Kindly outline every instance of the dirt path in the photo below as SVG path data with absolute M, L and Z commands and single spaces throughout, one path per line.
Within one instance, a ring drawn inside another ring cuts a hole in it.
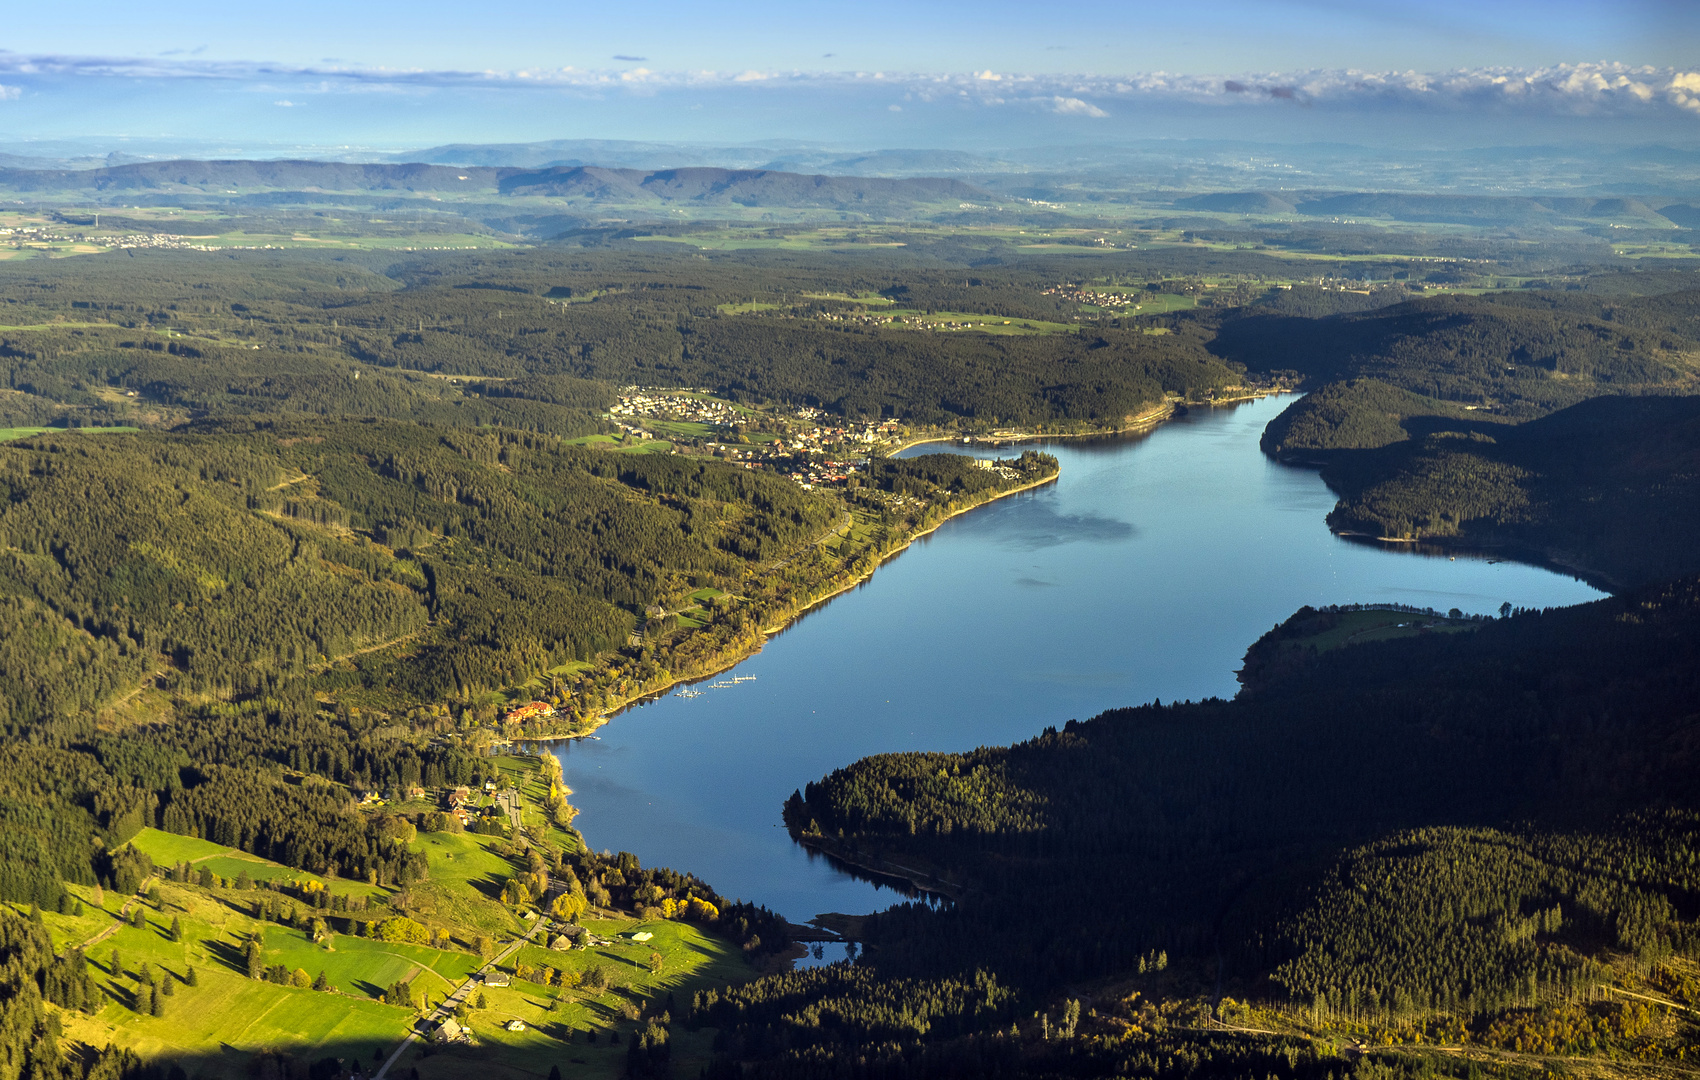
M 127 923 L 126 917 L 136 903 L 143 901 L 146 882 L 142 889 L 127 899 L 115 916 L 113 923 L 82 943 L 76 948 L 84 952 L 112 936 Z

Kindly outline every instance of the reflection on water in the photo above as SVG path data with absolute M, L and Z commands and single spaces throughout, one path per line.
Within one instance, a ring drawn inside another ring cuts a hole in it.
M 1249 643 L 1304 604 L 1395 601 L 1472 612 L 1578 603 L 1600 594 L 1571 577 L 1501 559 L 1437 557 L 1346 542 L 1329 534 L 1323 519 L 1336 500 L 1312 470 L 1270 463 L 1258 450 L 1258 436 L 1286 401 L 1268 399 L 1231 409 L 1198 411 L 1138 437 L 1052 443 L 1044 448 L 1063 463 L 1059 481 L 955 518 L 852 590 L 788 628 L 734 672 L 757 680 L 714 688 L 705 682 L 692 700 L 665 696 L 623 714 L 601 729 L 602 740 L 556 744 L 589 843 L 695 873 L 727 895 L 764 903 L 800 923 L 822 912 L 868 913 L 904 899 L 900 893 L 846 873 L 789 841 L 779 811 L 791 790 L 870 753 L 906 750 L 960 750 L 1021 740 L 1050 725 L 1135 703 L 1233 695 L 1235 670 Z

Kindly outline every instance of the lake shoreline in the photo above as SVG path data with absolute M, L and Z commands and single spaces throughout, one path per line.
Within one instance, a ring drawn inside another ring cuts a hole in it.
M 988 436 L 985 441 L 994 447 L 999 445 L 1065 439 L 1108 437 L 1153 427 L 1183 412 L 1187 403 L 1166 401 L 1161 405 L 1134 416 L 1123 426 L 1118 428 L 1094 431 L 1058 433 L 1023 433 L 999 440 Z M 931 436 L 909 440 L 889 452 L 884 456 L 893 457 L 915 446 L 936 443 L 963 444 L 963 436 Z M 1194 404 L 1224 404 L 1253 399 L 1265 395 L 1251 395 L 1243 398 L 1226 399 L 1216 402 Z
M 588 845 L 636 853 L 646 865 L 688 867 L 727 895 L 750 897 L 800 925 L 825 912 L 878 912 L 897 902 L 950 903 L 944 892 L 965 888 L 972 905 L 975 883 L 891 837 L 794 837 L 779 813 L 796 786 L 880 754 L 949 753 L 1021 743 L 1042 727 L 1145 701 L 1232 696 L 1249 642 L 1305 605 L 1396 602 L 1487 614 L 1506 602 L 1533 609 L 1594 600 L 1599 592 L 1512 559 L 1496 567 L 1418 545 L 1347 542 L 1322 525 L 1337 500 L 1312 470 L 1275 467 L 1258 448 L 1259 433 L 1287 400 L 1266 395 L 1263 400 L 1198 409 L 1148 435 L 1052 442 L 1033 448 L 1059 459 L 1060 473 L 1043 491 L 943 530 L 932 528 L 966 503 L 1040 479 L 1050 468 L 987 486 L 972 498 L 905 505 L 917 519 L 883 536 L 860 523 L 849 547 L 829 547 L 793 587 L 793 602 L 813 593 L 813 605 L 778 604 L 717 642 L 744 652 L 765 628 L 794 626 L 741 670 L 761 677 L 738 693 L 709 691 L 739 671 L 708 677 L 688 701 L 673 691 L 593 741 L 538 746 L 561 759 Z M 912 448 L 905 458 L 953 450 L 951 477 L 969 460 L 1017 454 L 977 446 Z M 834 605 L 823 601 L 877 565 L 885 574 Z M 908 540 L 909 559 L 884 561 Z
M 633 708 L 662 698 L 677 687 L 713 679 L 760 652 L 767 639 L 777 635 L 834 598 L 866 583 L 882 566 L 908 549 L 915 541 L 928 537 L 949 520 L 1002 499 L 1057 482 L 1061 470 L 1056 475 L 1002 492 L 952 512 L 933 525 L 908 537 L 901 546 L 882 556 L 872 569 L 807 601 L 773 626 L 760 628 L 762 642 L 715 659 L 707 670 L 675 677 L 653 689 L 648 689 L 607 707 L 589 726 L 578 732 L 527 737 L 528 742 L 557 742 L 589 737 L 614 718 Z M 1124 426 L 1111 430 L 1025 436 L 1021 441 L 1043 442 L 1054 439 L 1106 438 L 1141 431 L 1153 430 L 1166 421 L 1184 415 L 1189 403 L 1168 400 L 1131 418 Z M 1195 407 L 1232 405 L 1292 392 L 1272 389 L 1209 402 L 1190 403 Z M 936 443 L 958 444 L 959 437 L 938 436 L 911 440 L 888 453 L 888 458 L 915 446 Z
M 584 730 L 571 733 L 527 736 L 524 741 L 541 743 L 573 740 L 591 736 L 604 725 L 632 708 L 663 697 L 677 687 L 705 681 L 723 673 L 759 653 L 769 638 L 778 634 L 838 596 L 864 584 L 884 565 L 907 550 L 915 541 L 929 536 L 948 521 L 1007 497 L 1027 492 L 1056 482 L 1060 476 L 1060 469 L 1056 473 L 1020 486 L 995 493 L 985 499 L 952 511 L 932 525 L 911 535 L 898 547 L 882 555 L 873 567 L 851 580 L 832 587 L 826 592 L 808 599 L 772 627 L 758 628 L 760 639 L 751 647 L 716 657 L 707 670 L 671 678 L 667 682 L 609 706 Z

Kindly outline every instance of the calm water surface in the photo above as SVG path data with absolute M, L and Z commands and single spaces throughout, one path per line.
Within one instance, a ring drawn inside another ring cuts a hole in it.
M 717 679 L 753 674 L 757 680 L 634 708 L 600 729 L 601 740 L 556 744 L 586 838 L 594 847 L 635 852 L 645 863 L 692 871 L 727 895 L 761 902 L 800 922 L 824 912 L 868 913 L 901 898 L 836 870 L 791 842 L 780 822 L 781 803 L 795 788 L 868 754 L 911 749 L 953 751 L 1026 739 L 1044 727 L 1134 703 L 1233 695 L 1235 670 L 1248 644 L 1303 604 L 1394 601 L 1471 612 L 1575 604 L 1603 595 L 1580 581 L 1531 566 L 1460 556 L 1453 560 L 1354 544 L 1331 536 L 1323 520 L 1336 501 L 1312 470 L 1274 465 L 1257 449 L 1260 432 L 1289 400 L 1266 399 L 1232 408 L 1194 412 L 1141 437 L 1050 443 L 1063 468 L 1057 483 L 959 516 L 879 570 L 867 584 L 830 602 L 769 641 L 764 651 Z

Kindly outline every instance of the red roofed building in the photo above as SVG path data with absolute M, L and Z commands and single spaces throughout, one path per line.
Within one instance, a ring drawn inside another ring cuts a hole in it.
M 530 719 L 551 717 L 555 715 L 555 708 L 547 702 L 533 701 L 510 710 L 505 717 L 507 723 L 519 723 Z

